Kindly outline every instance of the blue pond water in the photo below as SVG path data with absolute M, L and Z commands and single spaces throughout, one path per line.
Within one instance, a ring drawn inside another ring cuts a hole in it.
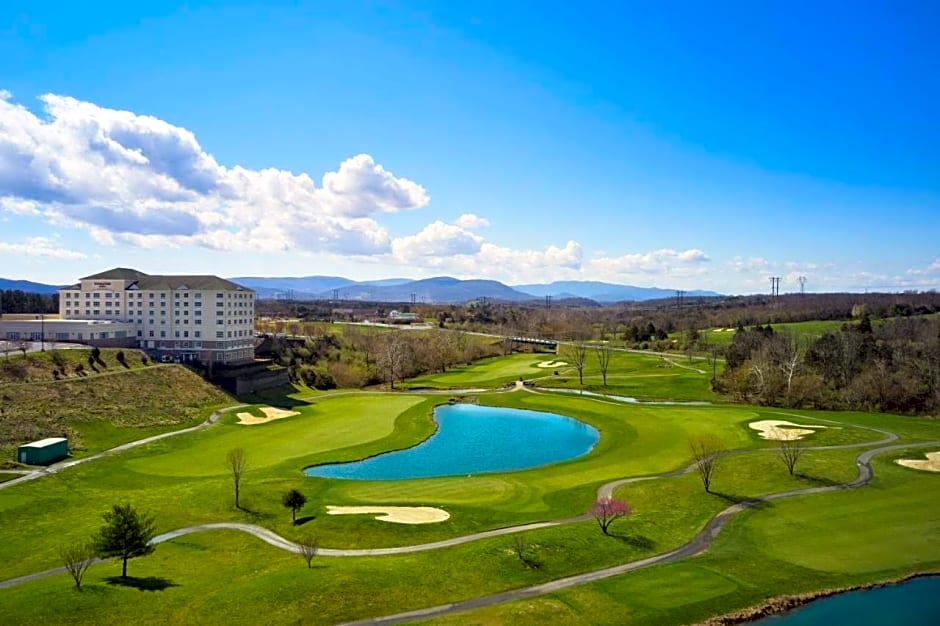
M 789 613 L 768 617 L 751 623 L 760 626 L 832 626 L 838 624 L 850 624 L 854 626 L 925 626 L 929 624 L 940 624 L 940 575 L 913 579 L 900 584 L 872 589 L 849 592 L 814 601 Z
M 437 431 L 428 439 L 414 447 L 384 454 L 354 462 L 323 465 L 307 468 L 304 473 L 311 476 L 368 480 L 386 480 L 457 475 L 516 470 L 548 464 L 577 457 L 590 451 L 599 438 L 599 432 L 593 427 L 568 417 L 551 413 L 464 404 L 437 406 L 433 416 L 438 425 Z

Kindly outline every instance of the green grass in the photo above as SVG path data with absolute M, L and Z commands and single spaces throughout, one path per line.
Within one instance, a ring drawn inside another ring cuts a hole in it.
M 548 621 L 558 624 L 681 624 L 702 621 L 709 616 L 755 605 L 775 596 L 882 581 L 912 573 L 940 570 L 940 501 L 924 498 L 922 494 L 936 489 L 940 476 L 900 468 L 890 462 L 893 455 L 877 458 L 875 485 L 862 489 L 776 501 L 772 506 L 741 513 L 719 536 L 712 548 L 704 555 L 674 564 L 649 568 L 531 600 L 509 603 L 429 621 L 433 623 L 539 624 Z
M 483 359 L 470 364 L 451 368 L 446 373 L 434 373 L 416 377 L 400 385 L 405 388 L 429 388 L 448 389 L 473 388 L 494 388 L 523 378 L 527 379 L 546 375 L 547 370 L 536 367 L 539 363 L 555 360 L 555 355 L 542 353 L 528 354 L 523 353 L 502 357 Z
M 101 513 L 117 502 L 129 502 L 155 517 L 159 532 L 208 521 L 248 521 L 295 539 L 317 535 L 323 547 L 378 547 L 421 543 L 514 524 L 575 516 L 587 510 L 599 485 L 621 477 L 654 475 L 689 465 L 688 437 L 715 433 L 729 449 L 760 448 L 723 459 L 713 484 L 714 494 L 705 494 L 695 473 L 625 485 L 616 492 L 632 504 L 634 515 L 613 525 L 614 538 L 603 537 L 593 521 L 524 533 L 541 568 L 529 569 L 513 554 L 511 537 L 493 538 L 433 552 L 376 558 L 317 558 L 312 571 L 297 557 L 235 532 L 201 532 L 160 545 L 154 555 L 132 561 L 128 572 L 160 590 L 145 591 L 110 584 L 104 579 L 120 572 L 116 564 L 97 565 L 90 571 L 87 590 L 78 594 L 64 575 L 0 590 L 4 616 L 12 622 L 101 623 L 256 622 L 259 614 L 269 623 L 330 623 L 424 607 L 519 587 L 641 558 L 682 545 L 713 515 L 733 501 L 767 493 L 844 482 L 856 476 L 855 450 L 806 451 L 792 478 L 776 455 L 774 443 L 761 440 L 746 424 L 757 419 L 780 419 L 811 424 L 824 419 L 843 423 L 809 436 L 807 446 L 866 443 L 883 436 L 850 424 L 893 430 L 909 441 L 940 438 L 940 424 L 933 420 L 879 414 L 788 411 L 742 406 L 632 405 L 569 395 L 515 391 L 478 394 L 479 403 L 564 413 L 598 427 L 602 437 L 590 454 L 561 463 L 517 472 L 398 481 L 349 481 L 304 477 L 300 470 L 312 464 L 356 459 L 418 443 L 433 432 L 430 410 L 449 396 L 347 392 L 296 394 L 271 400 L 300 412 L 297 416 L 253 426 L 239 425 L 234 411 L 209 428 L 144 446 L 0 491 L 0 580 L 56 566 L 59 547 L 85 539 L 101 525 Z M 539 598 L 439 620 L 457 623 L 684 623 L 751 604 L 772 595 L 878 579 L 940 565 L 936 489 L 939 476 L 898 467 L 891 462 L 899 453 L 876 459 L 877 482 L 870 488 L 778 501 L 737 517 L 706 555 Z M 440 505 L 453 515 L 447 522 L 420 526 L 389 525 L 366 516 L 328 516 L 328 504 Z M 435 385 L 470 387 L 518 379 L 519 371 L 555 378 L 533 364 L 553 355 L 515 355 L 439 376 Z M 674 377 L 666 383 L 658 357 L 618 352 L 617 372 L 655 397 L 675 398 L 689 392 Z M 243 485 L 241 511 L 235 509 L 224 454 L 236 446 L 245 449 L 250 466 Z M 294 487 L 310 498 L 295 527 L 279 498 Z M 98 441 L 110 436 L 106 421 L 82 422 Z
M 181 365 L 130 368 L 110 368 L 113 372 L 90 377 L 4 385 L 1 391 L 3 418 L 0 422 L 0 456 L 13 460 L 16 445 L 50 436 L 69 436 L 70 451 L 79 456 L 99 451 L 150 435 L 195 424 L 206 418 L 213 408 L 233 403 L 233 399 Z M 63 354 L 88 351 L 63 351 Z M 49 359 L 47 354 L 37 359 Z M 128 356 L 128 363 L 135 361 Z
M 704 359 L 695 359 L 690 363 L 684 357 L 672 357 L 614 350 L 608 367 L 606 387 L 594 351 L 589 349 L 584 370 L 584 389 L 593 392 L 634 397 L 649 400 L 679 400 L 718 401 L 721 397 L 710 390 L 711 373 Z M 447 372 L 424 375 L 406 381 L 402 386 L 408 388 L 461 389 L 471 388 L 492 389 L 523 379 L 534 382 L 538 387 L 580 389 L 579 377 L 566 348 L 562 347 L 559 354 L 518 354 L 481 360 L 471 365 L 454 368 Z M 549 368 L 538 367 L 539 363 L 560 362 L 566 364 Z

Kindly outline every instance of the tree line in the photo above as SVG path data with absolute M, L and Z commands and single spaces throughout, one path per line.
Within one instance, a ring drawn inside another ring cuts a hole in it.
M 58 294 L 45 294 L 33 293 L 20 290 L 0 290 L 0 313 L 23 314 L 50 314 L 58 312 Z
M 726 367 L 723 374 L 715 381 L 717 390 L 730 394 L 737 400 L 775 406 L 870 410 L 907 413 L 928 413 L 940 410 L 940 316 L 888 319 L 874 326 L 865 313 L 858 323 L 844 325 L 839 331 L 826 333 L 810 341 L 786 332 L 775 332 L 771 325 L 739 329 L 725 351 Z

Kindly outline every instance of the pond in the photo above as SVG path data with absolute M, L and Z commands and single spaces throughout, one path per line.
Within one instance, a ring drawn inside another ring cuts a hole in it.
M 814 601 L 789 613 L 767 617 L 750 624 L 762 626 L 830 626 L 834 624 L 850 624 L 854 626 L 880 626 L 889 624 L 898 626 L 936 624 L 940 622 L 940 576 L 919 577 L 899 584 L 865 590 L 851 591 Z
M 575 458 L 589 452 L 599 439 L 599 432 L 591 426 L 571 418 L 552 413 L 466 404 L 436 406 L 433 417 L 439 428 L 432 436 L 416 446 L 352 462 L 321 465 L 308 468 L 303 472 L 310 476 L 366 480 L 393 480 L 414 478 L 463 475 L 487 472 L 500 472 L 530 468 Z

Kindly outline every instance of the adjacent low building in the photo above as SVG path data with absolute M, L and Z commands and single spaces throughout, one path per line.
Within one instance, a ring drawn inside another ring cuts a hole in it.
M 135 345 L 163 359 L 231 365 L 249 362 L 254 358 L 254 291 L 230 281 L 212 275 L 149 275 L 134 269 L 117 268 L 82 278 L 77 284 L 59 290 L 59 312 L 63 329 L 46 330 L 45 338 L 50 338 L 49 332 L 65 334 L 69 332 L 79 335 L 68 339 L 94 345 L 112 345 L 99 342 L 103 339 L 131 339 L 126 345 Z M 96 337 L 85 337 L 86 333 L 97 333 Z M 78 324 L 71 330 L 68 323 Z M 107 322 L 114 326 L 100 326 Z
M 17 453 L 17 459 L 20 463 L 32 465 L 46 465 L 67 457 L 69 455 L 68 440 L 60 437 L 58 438 L 48 438 L 19 446 Z

